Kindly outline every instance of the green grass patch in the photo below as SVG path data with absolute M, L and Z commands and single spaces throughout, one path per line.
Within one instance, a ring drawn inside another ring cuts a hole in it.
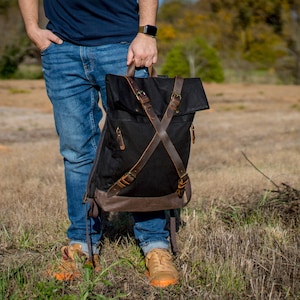
M 9 93 L 14 94 L 28 94 L 32 92 L 30 90 L 22 89 L 14 88 L 10 88 L 9 91 Z
M 296 103 L 292 105 L 291 104 L 291 109 L 298 111 L 300 111 L 300 103 Z

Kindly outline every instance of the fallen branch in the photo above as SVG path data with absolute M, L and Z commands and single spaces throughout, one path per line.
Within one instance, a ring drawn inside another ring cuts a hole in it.
M 278 185 L 269 177 L 265 174 L 259 169 L 255 166 L 253 162 L 251 161 L 250 160 L 247 156 L 242 150 L 241 152 L 242 154 L 247 161 L 261 174 L 266 178 L 278 189 L 279 189 L 279 185 Z
M 275 204 L 286 203 L 290 203 L 295 201 L 298 203 L 300 199 L 300 191 L 296 189 L 285 183 L 281 183 L 281 185 L 276 184 L 275 182 L 254 165 L 254 164 L 247 156 L 243 151 L 242 154 L 247 161 L 261 174 L 271 182 L 276 188 L 276 190 L 269 190 L 269 192 L 273 193 L 273 196 L 268 198 L 268 204 L 270 205 L 271 203 Z

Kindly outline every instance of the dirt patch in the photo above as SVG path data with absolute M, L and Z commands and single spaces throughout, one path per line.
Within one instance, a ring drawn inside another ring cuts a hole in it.
M 52 112 L 52 107 L 50 102 L 46 94 L 44 80 L 0 80 L 0 107 L 14 107 L 23 108 L 34 109 L 49 113 Z
M 5 80 L 0 82 L 0 144 L 1 146 L 0 151 L 5 151 L 9 144 L 27 142 L 32 142 L 43 139 L 55 138 L 56 134 L 54 127 L 51 104 L 47 97 L 44 82 L 40 80 L 39 81 L 17 80 Z

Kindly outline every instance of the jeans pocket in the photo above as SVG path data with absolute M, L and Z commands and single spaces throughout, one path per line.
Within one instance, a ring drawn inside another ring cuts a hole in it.
M 48 47 L 47 47 L 39 52 L 41 53 L 39 54 L 43 55 L 47 54 L 47 53 L 50 49 L 56 45 L 55 43 L 51 42 Z

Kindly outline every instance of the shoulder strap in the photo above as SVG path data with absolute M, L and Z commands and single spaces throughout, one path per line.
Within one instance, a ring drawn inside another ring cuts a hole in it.
M 142 169 L 158 145 L 160 141 L 162 141 L 177 171 L 179 177 L 177 193 L 181 198 L 186 190 L 187 204 L 190 200 L 191 196 L 191 188 L 190 181 L 182 161 L 178 153 L 168 135 L 166 130 L 171 121 L 171 120 L 181 101 L 181 92 L 183 84 L 183 79 L 179 77 L 176 77 L 173 91 L 170 102 L 163 117 L 162 121 L 159 120 L 153 109 L 149 97 L 138 86 L 132 77 L 127 76 L 126 78 L 133 92 L 141 104 L 149 119 L 156 131 L 155 135 L 136 164 L 131 169 L 112 185 L 108 192 L 109 197 L 116 195 L 124 188 L 132 183 L 135 179 L 137 175 Z
M 111 186 L 107 193 L 109 197 L 116 195 L 124 188 L 133 182 L 137 176 L 141 171 L 148 161 L 160 142 L 160 138 L 157 132 L 156 132 L 152 139 L 135 165 L 125 174 Z M 180 97 L 183 84 L 183 79 L 176 77 L 173 90 L 169 104 L 165 112 L 161 122 L 162 127 L 165 129 L 169 126 L 173 116 L 179 105 L 182 97 Z M 130 77 L 125 76 L 131 88 Z M 134 94 L 139 93 L 134 90 L 133 89 Z

